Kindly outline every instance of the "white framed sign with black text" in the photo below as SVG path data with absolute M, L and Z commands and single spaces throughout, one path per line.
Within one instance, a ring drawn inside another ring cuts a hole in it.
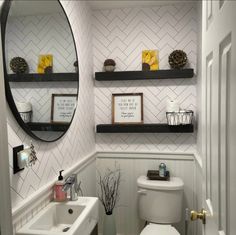
M 52 94 L 52 101 L 51 118 L 51 122 L 64 123 L 70 123 L 74 114 L 75 108 L 76 110 L 77 99 L 77 95 L 75 94 Z
M 113 94 L 112 97 L 112 123 L 115 124 L 142 124 L 143 122 L 143 93 L 128 93 L 124 94 Z

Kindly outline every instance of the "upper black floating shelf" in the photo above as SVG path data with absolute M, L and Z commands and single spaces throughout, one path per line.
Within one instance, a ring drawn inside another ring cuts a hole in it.
M 192 78 L 194 75 L 194 70 L 192 69 L 171 69 L 167 70 L 147 71 L 127 71 L 107 72 L 96 72 L 95 75 L 95 79 L 99 81 L 105 81 L 124 80 L 145 80 L 156 79 L 154 80 L 161 79 L 173 79 L 188 78 Z
M 31 73 L 33 74 L 8 74 L 8 81 L 11 82 L 63 82 L 78 81 L 78 74 L 76 73 L 60 73 L 42 74 L 35 74 Z
M 97 133 L 192 133 L 194 132 L 194 128 L 192 124 L 188 125 L 168 126 L 170 125 L 164 124 L 115 124 L 101 124 L 96 126 Z
M 31 122 L 26 124 L 30 127 L 31 131 L 49 131 L 58 132 L 62 132 L 66 131 L 69 127 L 70 123 L 49 123 L 35 122 Z

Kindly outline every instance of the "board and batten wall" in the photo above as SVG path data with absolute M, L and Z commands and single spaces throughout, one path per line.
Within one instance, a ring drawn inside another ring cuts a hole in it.
M 94 89 L 91 63 L 92 59 L 92 53 L 91 42 L 92 38 L 91 29 L 91 12 L 86 2 L 81 1 L 61 1 L 70 21 L 74 35 L 78 53 L 80 74 L 80 85 L 78 103 L 77 109 L 72 123 L 70 128 L 65 136 L 57 142 L 47 143 L 32 140 L 36 150 L 38 160 L 32 168 L 27 168 L 23 171 L 15 175 L 13 173 L 12 150 L 13 147 L 23 144 L 30 145 L 31 138 L 19 127 L 8 108 L 8 135 L 9 157 L 10 166 L 11 192 L 13 210 L 23 204 L 32 194 L 36 194 L 43 187 L 57 178 L 58 171 L 62 169 L 66 170 L 95 152 L 94 116 L 94 104 L 93 89 Z
M 98 153 L 96 163 L 97 169 L 101 175 L 108 169 L 115 170 L 115 165 L 121 169 L 121 177 L 120 194 L 119 200 L 115 209 L 115 214 L 117 230 L 117 234 L 128 235 L 136 235 L 140 233 L 144 225 L 144 221 L 141 221 L 138 216 L 137 195 L 137 178 L 141 175 L 146 175 L 148 169 L 149 170 L 158 169 L 158 165 L 162 162 L 166 164 L 171 176 L 174 176 L 182 178 L 184 185 L 184 189 L 182 222 L 176 225 L 175 225 L 180 234 L 185 234 L 185 226 L 184 222 L 185 208 L 189 208 L 192 209 L 196 207 L 197 203 L 197 196 L 195 179 L 196 169 L 196 162 L 193 154 L 175 154 L 141 153 L 103 153 Z M 196 229 L 196 223 L 189 223 L 188 234 L 195 235 L 199 234 Z M 102 231 L 102 224 L 104 216 L 104 209 L 101 204 L 100 209 L 100 217 L 99 230 Z M 99 188 L 97 185 L 97 190 L 99 193 Z
M 160 69 L 164 69 L 169 68 L 168 61 L 168 56 L 174 49 L 182 49 L 187 53 L 189 61 L 189 67 L 194 68 L 195 73 L 197 74 L 197 39 L 198 29 L 197 6 L 195 1 L 185 4 L 166 4 L 162 6 L 147 7 L 141 8 L 140 7 L 102 10 L 93 10 L 93 48 L 94 72 L 102 71 L 105 59 L 110 58 L 114 59 L 117 65 L 116 71 L 137 70 L 141 70 L 141 56 L 142 50 L 149 49 L 159 49 Z M 113 93 L 133 93 L 140 92 L 144 94 L 144 123 L 166 123 L 165 113 L 167 100 L 172 99 L 177 100 L 180 104 L 181 108 L 196 110 L 196 99 L 197 95 L 196 91 L 197 75 L 193 78 L 189 79 L 140 81 L 122 81 L 106 82 L 95 81 L 95 124 L 107 124 L 111 123 L 111 99 Z M 196 150 L 196 134 L 96 134 L 96 151 L 159 151 L 184 152 Z

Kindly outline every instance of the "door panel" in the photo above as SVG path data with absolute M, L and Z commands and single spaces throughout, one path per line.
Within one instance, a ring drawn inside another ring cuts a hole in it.
M 207 28 L 209 27 L 213 17 L 213 9 L 212 5 L 213 1 L 212 0 L 208 0 L 207 2 L 206 9 L 206 17 L 207 15 L 206 22 L 207 22 L 206 26 Z
M 231 51 L 232 47 L 231 38 L 231 33 L 223 41 L 220 46 L 220 72 L 219 70 L 221 80 L 220 85 L 220 101 L 221 99 L 220 108 L 220 165 L 219 170 L 220 174 L 219 189 L 220 194 L 219 209 L 219 227 L 222 234 L 228 234 L 228 212 L 227 214 L 228 208 L 228 198 L 227 198 L 229 194 L 228 187 L 229 178 L 228 177 L 229 168 L 227 142 L 227 127 L 228 123 L 227 117 L 228 119 L 228 113 L 229 109 L 227 101 L 231 99 L 228 97 L 229 89 L 229 74 L 231 63 Z
M 235 158 L 236 146 L 236 55 L 236 1 L 210 0 L 203 1 L 202 51 L 203 85 L 202 83 L 203 101 L 202 103 L 203 117 L 203 153 L 204 175 L 204 195 L 205 207 L 208 211 L 207 223 L 204 228 L 204 235 L 211 235 L 220 234 L 223 235 L 235 235 L 236 227 L 233 214 L 236 206 L 236 184 L 232 182 L 236 179 L 236 170 L 234 169 L 236 162 Z
M 206 158 L 206 194 L 207 198 L 209 201 L 209 203 L 212 203 L 212 162 L 211 155 L 212 157 L 211 150 L 211 131 L 212 127 L 211 122 L 212 117 L 211 113 L 212 113 L 211 107 L 212 97 L 212 76 L 213 70 L 212 72 L 213 66 L 213 53 L 209 53 L 211 54 L 207 57 L 207 73 L 206 77 L 207 83 L 206 89 L 207 87 L 206 93 L 207 95 L 206 100 L 207 110 L 206 114 L 207 126 L 209 127 L 207 130 L 207 134 L 206 143 L 207 147 Z

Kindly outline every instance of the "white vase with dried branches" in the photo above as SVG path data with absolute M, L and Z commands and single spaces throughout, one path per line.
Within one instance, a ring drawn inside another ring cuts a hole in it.
M 98 183 L 100 187 L 100 191 L 98 196 L 105 209 L 105 214 L 103 226 L 103 235 L 116 235 L 116 227 L 114 218 L 113 213 L 113 211 L 119 198 L 119 189 L 121 176 L 121 172 L 119 167 L 115 166 L 115 170 L 113 170 L 107 169 L 103 176 L 99 173 L 98 172 L 99 176 Z

